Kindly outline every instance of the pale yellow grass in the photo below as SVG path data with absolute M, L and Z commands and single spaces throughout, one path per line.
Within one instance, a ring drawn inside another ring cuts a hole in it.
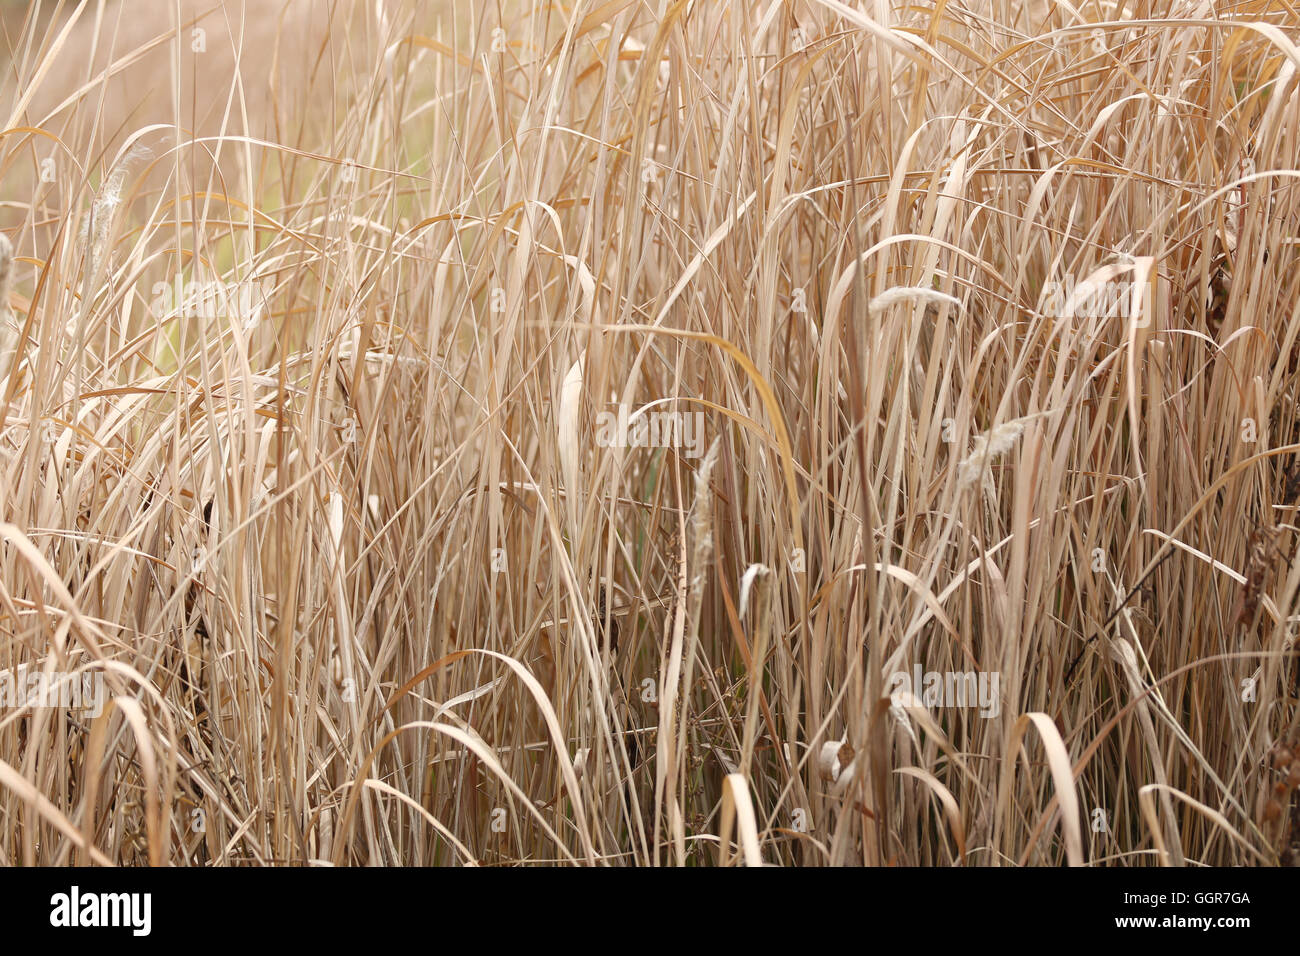
M 1291 861 L 1296 697 L 1298 371 L 1300 22 L 1290 4 L 1140 3 L 1105 21 L 1098 5 L 791 2 L 244 4 L 231 0 L 124 19 L 117 3 L 46 4 L 41 16 L 6 16 L 0 221 L 15 250 L 0 356 L 0 668 L 102 674 L 109 700 L 100 716 L 57 706 L 0 708 L 0 864 L 326 864 L 1271 865 Z M 620 409 L 703 415 L 700 447 L 619 447 L 597 441 L 599 414 Z M 891 676 L 914 669 L 1000 676 L 997 713 L 889 693 Z M 1051 309 L 1053 283 L 1125 289 L 1123 315 Z

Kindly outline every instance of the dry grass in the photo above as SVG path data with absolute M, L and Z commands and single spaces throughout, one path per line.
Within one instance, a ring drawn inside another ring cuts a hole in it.
M 1297 675 L 1300 334 L 1300 12 L 1290 3 L 781 2 L 349 3 L 226 3 L 123 14 L 117 3 L 58 4 L 6 17 L 0 219 L 14 251 L 0 353 L 0 667 L 105 675 L 104 712 L 24 705 L 0 709 L 0 864 L 905 864 L 1279 864 L 1293 861 Z M 601 422 L 620 407 L 702 414 L 703 431 L 669 447 L 619 447 L 601 439 Z M 998 677 L 994 712 L 894 694 L 890 675 L 914 669 Z M 1053 284 L 1093 280 L 1132 293 L 1120 315 L 1051 307 Z

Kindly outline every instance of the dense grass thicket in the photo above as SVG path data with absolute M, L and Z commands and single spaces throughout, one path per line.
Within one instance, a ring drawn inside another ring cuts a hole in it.
M 1300 12 L 1287 0 L 1089 3 L 802 0 L 132 4 L 103 1 L 5 11 L 0 114 L 0 645 L 0 864 L 1289 865 L 1300 851 L 1298 676 L 1300 449 Z

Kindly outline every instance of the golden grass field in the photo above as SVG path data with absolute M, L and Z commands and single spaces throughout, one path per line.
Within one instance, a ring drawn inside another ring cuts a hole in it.
M 1300 11 L 1292 2 L 924 0 L 568 0 L 88 2 L 5 3 L 0 155 L 0 633 L 0 865 L 466 865 L 1273 866 L 1300 863 L 1300 551 Z

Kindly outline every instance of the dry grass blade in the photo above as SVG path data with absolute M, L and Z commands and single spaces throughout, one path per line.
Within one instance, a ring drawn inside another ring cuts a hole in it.
M 0 396 L 0 862 L 182 866 L 577 865 L 1285 865 L 1299 858 L 1300 789 L 1272 759 L 1300 733 L 1295 625 L 1300 614 L 1300 16 L 1282 0 L 1162 5 L 739 0 L 291 3 L 264 17 L 246 0 L 105 0 L 101 3 L 0 4 L 7 67 L 0 85 Z

